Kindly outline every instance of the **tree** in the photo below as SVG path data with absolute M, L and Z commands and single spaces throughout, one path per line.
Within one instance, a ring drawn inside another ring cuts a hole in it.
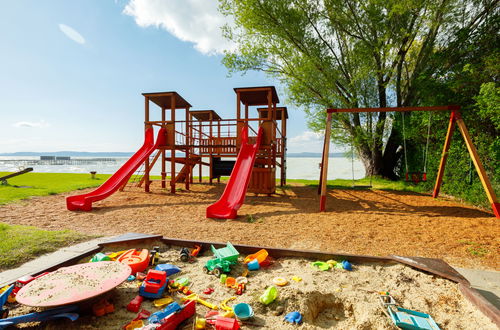
M 455 0 L 307 0 L 220 0 L 220 10 L 226 15 L 234 17 L 235 27 L 226 26 L 224 30 L 226 37 L 237 44 L 237 51 L 226 53 L 223 62 L 231 73 L 252 70 L 263 71 L 280 80 L 287 91 L 290 101 L 304 108 L 309 118 L 309 127 L 316 131 L 324 130 L 325 108 L 348 107 L 377 107 L 423 105 L 418 89 L 427 79 L 423 72 L 429 72 L 429 65 L 443 62 L 429 60 L 437 50 L 458 49 L 476 29 L 482 25 L 486 17 L 498 9 L 498 1 Z M 396 179 L 398 162 L 401 156 L 401 116 L 382 112 L 362 114 L 335 114 L 332 130 L 333 141 L 339 143 L 352 143 L 364 165 L 367 173 Z

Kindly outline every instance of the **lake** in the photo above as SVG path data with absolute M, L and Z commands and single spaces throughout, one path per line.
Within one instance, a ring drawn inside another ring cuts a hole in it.
M 105 174 L 112 174 L 116 172 L 118 168 L 129 159 L 125 157 L 114 157 L 115 162 L 102 162 L 98 161 L 80 165 L 23 165 L 19 163 L 5 162 L 5 160 L 36 160 L 41 159 L 37 156 L 26 156 L 22 157 L 4 156 L 0 156 L 0 172 L 14 172 L 26 167 L 33 167 L 35 172 L 62 173 L 87 173 L 94 171 Z M 289 157 L 287 160 L 287 178 L 292 179 L 301 179 L 318 180 L 320 174 L 319 165 L 321 162 L 321 158 L 315 157 L 308 158 L 304 157 Z M 364 177 L 364 168 L 361 161 L 355 159 L 353 165 L 350 158 L 338 157 L 331 157 L 329 161 L 328 179 L 352 179 L 352 168 L 354 168 L 354 175 L 355 179 L 360 179 Z M 160 175 L 161 168 L 159 164 L 154 166 L 152 173 L 154 175 Z M 203 166 L 202 176 L 208 176 L 208 167 Z M 91 159 L 83 157 L 74 157 L 71 159 Z M 180 163 L 176 167 L 178 171 L 183 167 Z M 196 167 L 194 173 L 198 175 L 198 170 Z M 279 170 L 276 176 L 279 177 Z M 166 168 L 169 169 L 169 163 Z

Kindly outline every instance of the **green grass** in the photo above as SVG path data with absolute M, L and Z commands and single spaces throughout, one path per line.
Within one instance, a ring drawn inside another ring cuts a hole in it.
M 42 254 L 54 251 L 62 247 L 95 237 L 81 234 L 70 230 L 54 231 L 41 230 L 35 227 L 15 225 L 9 225 L 4 223 L 0 223 L 0 270 L 13 267 L 30 260 Z
M 52 195 L 75 190 L 99 186 L 111 175 L 107 174 L 96 175 L 96 179 L 91 179 L 90 174 L 53 173 L 27 173 L 14 178 L 8 179 L 8 185 L 0 185 L 0 204 L 5 204 L 13 201 L 25 199 L 34 196 L 41 196 Z M 10 173 L 0 172 L 0 177 Z
M 371 181 L 372 187 L 373 189 L 386 190 L 406 191 L 423 192 L 427 192 L 426 188 L 422 185 L 415 184 L 403 181 L 393 181 L 376 177 L 373 177 Z M 356 180 L 353 188 L 353 181 L 351 180 L 340 179 L 330 180 L 327 181 L 327 187 L 329 188 L 353 189 L 365 187 L 370 185 L 370 178 L 363 178 L 365 179 Z M 318 186 L 318 180 L 287 179 L 287 184 L 297 183 L 312 186 Z

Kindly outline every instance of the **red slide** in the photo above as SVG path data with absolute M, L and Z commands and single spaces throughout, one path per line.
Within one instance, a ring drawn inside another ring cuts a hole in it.
M 229 180 L 221 197 L 217 202 L 209 206 L 206 211 L 206 218 L 229 219 L 235 219 L 237 216 L 237 211 L 244 202 L 245 196 L 250 179 L 257 152 L 260 146 L 262 135 L 262 128 L 259 128 L 257 139 L 255 144 L 248 144 L 248 127 L 244 127 L 242 131 L 242 144 Z
M 121 187 L 137 169 L 150 155 L 159 145 L 165 144 L 165 128 L 160 128 L 157 138 L 156 143 L 154 143 L 154 132 L 153 128 L 148 128 L 145 132 L 145 138 L 143 146 L 114 174 L 105 182 L 95 190 L 89 193 L 80 195 L 70 196 L 66 198 L 67 209 L 73 211 L 79 210 L 84 211 L 92 211 L 92 202 L 102 200 L 108 197 Z

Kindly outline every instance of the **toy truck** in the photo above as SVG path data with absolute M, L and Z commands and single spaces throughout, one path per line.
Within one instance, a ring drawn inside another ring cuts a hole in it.
M 203 268 L 203 271 L 207 274 L 213 274 L 218 277 L 224 273 L 229 273 L 231 269 L 231 266 L 237 264 L 239 253 L 232 244 L 228 242 L 226 247 L 217 249 L 211 244 L 211 249 L 214 255 L 214 258 L 208 261 Z

